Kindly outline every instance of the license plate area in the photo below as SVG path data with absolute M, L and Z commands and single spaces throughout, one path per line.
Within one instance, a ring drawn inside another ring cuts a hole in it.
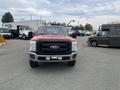
M 58 57 L 54 56 L 49 58 L 53 59 L 51 60 L 58 60 Z
M 61 56 L 40 56 L 39 55 L 38 60 L 46 60 L 50 61 L 51 60 L 61 60 L 65 58 Z
M 52 56 L 50 57 L 46 57 L 46 60 L 62 60 L 62 57 Z

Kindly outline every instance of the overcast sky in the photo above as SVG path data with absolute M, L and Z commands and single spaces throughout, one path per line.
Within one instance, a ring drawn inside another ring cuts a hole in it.
M 66 23 L 70 21 L 68 20 L 75 19 L 80 23 L 82 24 L 89 23 L 93 24 L 93 25 L 95 29 L 101 24 L 110 22 L 115 21 L 120 21 L 120 0 L 0 0 L 0 16 L 1 18 L 4 13 L 4 12 L 9 11 L 12 13 L 15 19 L 15 21 L 24 20 L 30 20 L 32 14 L 32 19 L 40 19 L 40 15 L 42 18 L 43 19 L 49 21 L 66 22 Z M 77 22 L 75 23 L 71 23 L 76 25 L 79 23 Z

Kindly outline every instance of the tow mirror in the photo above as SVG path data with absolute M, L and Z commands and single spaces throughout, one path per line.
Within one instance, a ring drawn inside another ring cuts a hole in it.
M 99 32 L 97 35 L 98 36 L 100 36 Z
M 75 38 L 77 38 L 77 37 L 76 33 L 73 33 L 69 35 L 72 37 Z
M 37 35 L 37 31 L 34 31 L 33 34 L 33 36 L 36 36 Z
M 75 35 L 71 37 L 76 38 L 78 37 Z

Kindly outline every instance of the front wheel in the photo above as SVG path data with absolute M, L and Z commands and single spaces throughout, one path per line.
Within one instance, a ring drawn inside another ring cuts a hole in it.
M 29 63 L 31 68 L 35 68 L 38 67 L 38 62 L 33 61 L 29 60 Z
M 22 37 L 22 39 L 26 40 L 27 39 L 26 35 L 23 34 Z
M 76 60 L 72 61 L 70 61 L 68 62 L 68 66 L 75 66 L 76 62 Z
M 97 42 L 96 41 L 92 41 L 91 44 L 92 45 L 90 46 L 97 47 Z

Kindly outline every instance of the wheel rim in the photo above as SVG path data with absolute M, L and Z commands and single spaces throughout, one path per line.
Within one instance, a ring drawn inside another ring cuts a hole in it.
M 23 39 L 25 39 L 25 36 L 23 34 Z
M 97 45 L 97 43 L 96 42 L 92 42 L 92 46 L 96 47 Z

